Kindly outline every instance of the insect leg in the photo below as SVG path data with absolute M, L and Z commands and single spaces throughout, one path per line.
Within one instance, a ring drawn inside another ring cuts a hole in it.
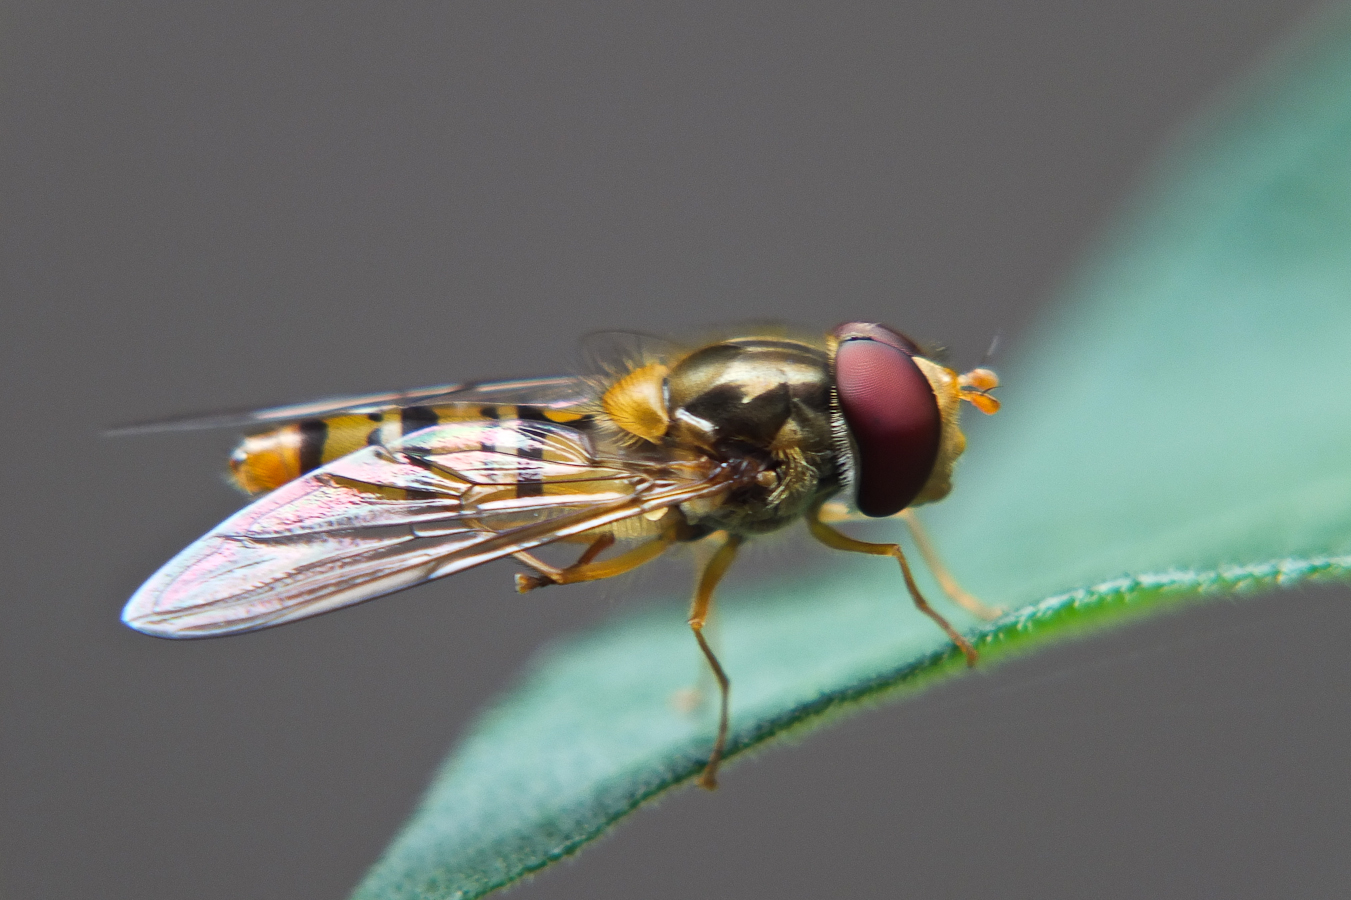
M 599 536 L 581 555 L 572 567 L 584 566 L 592 562 L 605 550 L 614 545 L 616 539 L 612 533 L 606 532 Z
M 963 653 L 969 666 L 974 666 L 978 660 L 978 654 L 968 640 L 955 630 L 949 622 L 929 605 L 920 592 L 915 582 L 909 565 L 899 545 L 865 542 L 848 537 L 819 519 L 819 504 L 810 510 L 806 517 L 809 528 L 813 536 L 826 545 L 840 550 L 892 557 L 898 561 L 908 590 L 917 608 L 934 621 Z
M 990 607 L 961 587 L 943 563 L 925 529 L 914 511 L 907 509 L 900 514 L 926 563 L 945 594 L 962 608 L 987 621 L 997 619 L 1004 611 L 996 607 Z
M 676 538 L 674 530 L 669 530 L 650 540 L 601 563 L 592 560 L 614 542 L 613 537 L 607 535 L 599 538 L 582 554 L 577 563 L 565 568 L 554 567 L 523 550 L 511 555 L 541 574 L 533 576 L 520 573 L 516 574 L 516 588 L 521 593 L 550 584 L 565 584 L 604 579 L 625 573 L 652 560 L 665 551 Z
M 530 566 L 542 574 L 531 576 L 517 573 L 516 580 L 518 592 L 523 592 L 551 584 L 562 583 L 557 580 L 558 574 L 564 570 L 547 564 L 530 554 L 523 551 L 513 555 L 517 560 Z M 566 568 L 573 569 L 590 564 L 603 552 L 616 542 L 613 534 L 606 532 L 595 539 L 583 552 L 574 564 Z
M 688 623 L 719 685 L 721 698 L 718 731 L 713 750 L 698 783 L 707 790 L 715 789 L 717 785 L 716 774 L 724 752 L 729 724 L 729 704 L 730 682 L 704 635 L 703 630 L 709 614 L 714 590 L 732 563 L 743 540 L 739 535 L 728 535 L 725 541 L 709 561 L 702 572 L 693 602 Z

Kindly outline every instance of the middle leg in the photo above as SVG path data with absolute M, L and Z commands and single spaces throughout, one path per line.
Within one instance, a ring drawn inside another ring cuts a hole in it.
M 731 565 L 744 538 L 729 534 L 704 568 L 694 598 L 688 623 L 718 683 L 720 691 L 720 707 L 718 731 L 713 750 L 698 783 L 703 788 L 713 791 L 717 786 L 717 773 L 725 748 L 729 725 L 729 704 L 730 682 L 703 632 L 711 608 L 714 590 Z

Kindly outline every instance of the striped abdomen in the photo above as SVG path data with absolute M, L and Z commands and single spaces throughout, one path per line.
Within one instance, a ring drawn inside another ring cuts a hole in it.
M 321 418 L 304 419 L 273 429 L 246 437 L 231 455 L 230 464 L 233 480 L 244 491 L 253 495 L 265 493 L 370 444 L 391 444 L 409 434 L 440 423 L 472 420 L 532 419 L 564 423 L 580 421 L 585 415 L 570 410 L 527 406 L 460 403 L 434 406 L 414 406 L 364 414 L 347 414 Z

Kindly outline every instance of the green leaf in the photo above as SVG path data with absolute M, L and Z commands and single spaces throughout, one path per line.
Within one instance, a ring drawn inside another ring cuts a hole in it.
M 1282 58 L 1202 125 L 1079 278 L 1034 351 L 1005 371 L 1004 414 L 976 428 L 954 498 L 934 509 L 931 523 L 969 587 L 1015 611 L 989 626 L 958 618 L 989 662 L 1001 652 L 1156 606 L 1208 594 L 1351 576 L 1351 16 L 1342 11 L 1318 23 L 1317 40 Z M 572 852 L 645 800 L 696 775 L 707 757 L 713 733 L 712 709 L 691 716 L 673 708 L 672 695 L 691 683 L 697 658 L 680 614 L 667 609 L 630 618 L 554 650 L 468 737 L 448 760 L 418 811 L 356 892 L 358 898 L 476 898 Z M 734 681 L 730 754 L 871 699 L 962 672 L 960 660 L 933 625 L 905 604 L 894 568 L 849 557 L 828 571 L 756 588 L 757 597 L 724 595 L 720 650 Z

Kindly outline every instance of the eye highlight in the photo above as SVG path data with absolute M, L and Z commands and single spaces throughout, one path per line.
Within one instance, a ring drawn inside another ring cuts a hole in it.
M 882 326 L 869 323 L 850 323 L 837 327 L 832 334 L 840 341 L 835 354 L 835 379 L 841 411 L 856 448 L 857 509 L 866 515 L 876 517 L 890 516 L 907 507 L 921 491 L 934 468 L 940 445 L 941 415 L 931 384 L 913 360 L 919 349 L 911 340 Z

